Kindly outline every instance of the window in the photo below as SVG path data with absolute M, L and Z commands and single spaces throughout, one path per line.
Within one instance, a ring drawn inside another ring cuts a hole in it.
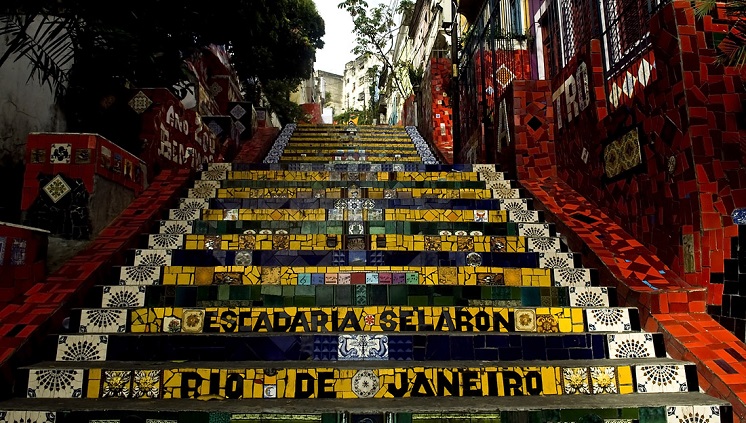
M 631 58 L 635 57 L 650 45 L 650 36 L 648 24 L 651 15 L 668 0 L 600 0 L 601 12 L 601 28 L 605 59 L 605 69 L 609 78 L 617 70 L 626 66 Z

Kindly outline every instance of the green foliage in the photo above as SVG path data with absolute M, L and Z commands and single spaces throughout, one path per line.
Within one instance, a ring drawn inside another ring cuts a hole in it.
M 186 0 L 175 6 L 173 2 L 161 0 L 142 2 L 91 2 L 83 0 L 5 0 L 0 6 L 0 35 L 9 36 L 8 50 L 0 59 L 0 67 L 5 61 L 26 57 L 33 63 L 30 77 L 52 87 L 61 103 L 72 109 L 65 112 L 73 118 L 73 126 L 85 131 L 85 121 L 91 119 L 91 112 L 102 100 L 125 86 L 148 87 L 172 87 L 187 79 L 183 61 L 210 44 L 225 45 L 235 69 L 243 82 L 258 80 L 265 89 L 273 108 L 289 119 L 294 113 L 282 98 L 288 84 L 305 78 L 312 74 L 316 50 L 323 47 L 324 22 L 317 11 L 313 0 L 215 0 L 210 2 Z M 32 22 L 40 22 L 39 29 L 31 31 Z
M 725 10 L 727 14 L 735 19 L 729 31 L 716 46 L 718 50 L 718 54 L 717 63 L 726 66 L 734 66 L 740 69 L 746 66 L 746 0 L 730 0 L 725 3 Z M 718 2 L 714 0 L 703 0 L 695 2 L 694 9 L 695 16 L 699 18 L 709 15 L 714 12 L 717 7 Z

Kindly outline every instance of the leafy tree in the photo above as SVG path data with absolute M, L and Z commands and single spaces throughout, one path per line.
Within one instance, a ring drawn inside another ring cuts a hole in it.
M 161 86 L 170 88 L 187 79 L 183 61 L 199 52 L 202 47 L 213 44 L 226 46 L 235 69 L 246 86 L 258 83 L 266 90 L 278 89 L 267 94 L 273 108 L 288 119 L 293 111 L 280 97 L 286 85 L 302 80 L 312 73 L 316 50 L 323 47 L 324 22 L 317 11 L 313 0 L 215 0 L 210 2 L 186 0 L 176 5 L 173 1 L 153 0 L 145 2 L 91 2 L 84 0 L 4 0 L 0 6 L 0 35 L 9 36 L 8 49 L 0 59 L 0 66 L 7 61 L 26 56 L 32 64 L 31 77 L 51 86 L 65 110 L 71 129 L 84 130 L 96 121 L 96 112 L 110 98 L 130 86 L 141 87 Z
M 382 3 L 371 8 L 366 0 L 346 0 L 338 4 L 339 9 L 345 9 L 351 16 L 354 24 L 355 46 L 352 52 L 356 55 L 370 54 L 378 58 L 383 65 L 382 73 L 388 76 L 388 81 L 400 95 L 403 98 L 407 97 L 407 91 L 401 81 L 401 71 L 403 64 L 392 62 L 392 54 L 394 47 L 394 37 L 399 29 L 396 23 L 396 18 L 408 10 L 412 9 L 414 5 L 413 0 L 394 0 L 389 4 Z
M 723 65 L 730 66 L 735 66 L 739 68 L 746 66 L 746 0 L 730 0 L 725 3 L 725 10 L 728 15 L 732 16 L 735 20 L 729 31 L 717 46 L 719 53 L 718 62 Z M 717 0 L 704 0 L 695 3 L 695 14 L 700 18 L 711 13 L 717 7 Z

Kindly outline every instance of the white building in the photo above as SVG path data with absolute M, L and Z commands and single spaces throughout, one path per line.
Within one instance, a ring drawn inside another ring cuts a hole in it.
M 362 55 L 353 61 L 348 62 L 345 66 L 343 78 L 343 106 L 344 110 L 356 110 L 361 111 L 370 106 L 371 98 L 370 88 L 372 84 L 378 85 L 378 76 L 372 79 L 369 74 L 369 70 L 377 66 L 378 70 L 378 75 L 383 68 L 382 62 L 374 56 L 370 55 Z

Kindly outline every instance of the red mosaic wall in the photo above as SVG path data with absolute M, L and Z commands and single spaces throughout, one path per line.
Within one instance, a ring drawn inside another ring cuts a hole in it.
M 619 77 L 604 83 L 600 42 L 594 39 L 586 50 L 579 53 L 551 82 L 558 106 L 557 157 L 560 176 L 656 254 L 691 285 L 707 286 L 711 272 L 723 272 L 723 259 L 731 253 L 725 230 L 731 223 L 730 214 L 735 208 L 746 207 L 746 158 L 738 141 L 746 135 L 743 105 L 746 98 L 743 82 L 737 73 L 713 64 L 715 51 L 712 47 L 712 32 L 725 32 L 727 25 L 714 23 L 713 19 L 696 20 L 689 2 L 673 1 L 654 16 L 650 24 L 652 49 L 619 74 L 636 81 L 624 91 Z M 578 113 L 568 108 L 573 92 L 558 93 L 572 76 L 578 82 L 578 69 L 584 62 L 587 67 L 589 105 Z M 708 294 L 708 304 L 719 304 L 723 289 L 716 286 Z M 644 59 L 653 66 L 648 73 L 640 73 Z
M 423 81 L 421 89 L 418 128 L 421 135 L 439 152 L 441 157 L 449 164 L 453 164 L 453 143 L 452 120 L 452 111 L 448 94 L 450 90 L 452 69 L 450 58 L 431 58 L 423 77 Z
M 490 162 L 499 163 L 503 169 L 520 180 L 541 177 L 557 176 L 554 136 L 554 122 L 553 109 L 549 80 L 514 80 L 499 100 L 497 109 L 497 134 L 494 160 Z
M 0 223 L 0 302 L 10 301 L 28 289 L 35 283 L 42 282 L 46 277 L 46 263 L 49 232 L 38 229 L 6 223 Z

